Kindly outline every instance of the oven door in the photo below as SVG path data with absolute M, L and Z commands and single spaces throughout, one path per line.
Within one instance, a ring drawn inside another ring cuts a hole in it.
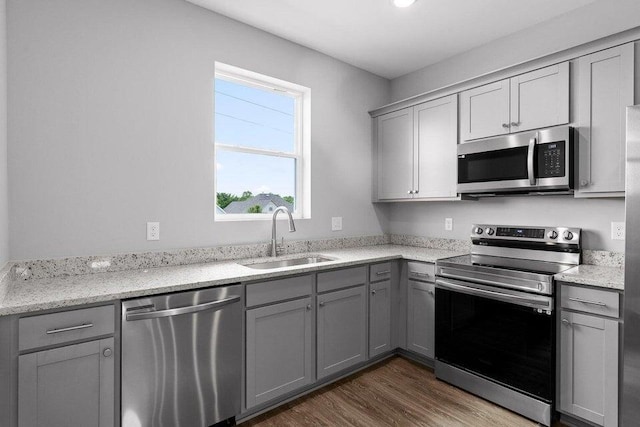
M 573 150 L 571 142 L 571 132 L 568 126 L 493 138 L 458 145 L 458 192 L 467 194 L 491 192 L 520 192 L 554 190 L 568 190 L 573 188 Z
M 436 279 L 436 312 L 435 355 L 437 360 L 475 374 L 548 403 L 553 400 L 555 381 L 554 351 L 555 345 L 553 299 L 549 297 L 448 279 Z

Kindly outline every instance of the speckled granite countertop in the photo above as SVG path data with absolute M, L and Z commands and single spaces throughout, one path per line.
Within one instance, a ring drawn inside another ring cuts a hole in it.
M 624 290 L 624 268 L 620 267 L 615 267 L 595 265 L 590 265 L 582 264 L 582 265 L 572 268 L 564 272 L 555 275 L 554 278 L 558 281 L 587 285 L 595 287 L 608 288 L 614 290 Z
M 434 262 L 438 259 L 461 255 L 461 252 L 445 250 L 395 245 L 380 245 L 356 248 L 320 251 L 313 253 L 337 259 L 336 260 L 312 265 L 306 265 L 265 270 L 252 269 L 240 264 L 247 264 L 266 261 L 269 259 L 261 258 L 207 263 L 103 273 L 8 282 L 0 292 L 0 316 L 94 303 L 226 284 L 259 280 L 349 266 L 402 258 L 419 261 Z M 308 253 L 280 257 L 281 259 L 312 255 Z

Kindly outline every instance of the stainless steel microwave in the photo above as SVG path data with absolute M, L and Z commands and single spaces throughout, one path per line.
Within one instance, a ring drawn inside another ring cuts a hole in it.
M 568 126 L 560 126 L 541 130 L 497 137 L 458 145 L 458 178 L 457 191 L 461 194 L 482 196 L 487 195 L 495 195 L 531 193 L 572 193 L 574 186 L 574 167 L 577 155 L 573 142 L 573 129 Z

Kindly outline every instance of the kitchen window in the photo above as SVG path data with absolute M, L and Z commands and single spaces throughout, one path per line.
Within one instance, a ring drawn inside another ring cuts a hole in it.
M 310 218 L 310 89 L 305 87 L 217 62 L 214 85 L 215 185 L 216 202 L 215 221 L 236 220 L 270 219 L 272 211 L 281 206 L 286 206 L 296 218 Z

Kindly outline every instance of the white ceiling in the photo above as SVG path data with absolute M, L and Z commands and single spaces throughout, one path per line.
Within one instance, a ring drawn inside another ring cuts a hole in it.
M 390 79 L 403 75 L 507 35 L 535 25 L 595 1 L 591 0 L 419 0 L 411 7 L 400 9 L 393 6 L 390 0 L 187 0 L 195 4 L 321 52 L 358 67 Z

